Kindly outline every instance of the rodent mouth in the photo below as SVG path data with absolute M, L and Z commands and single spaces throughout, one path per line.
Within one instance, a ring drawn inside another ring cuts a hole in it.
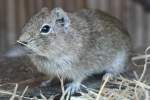
M 33 50 L 35 49 L 31 47 L 25 43 L 21 41 L 17 40 L 17 43 L 21 45 L 20 46 L 24 52 L 28 55 L 37 55 L 45 57 L 45 54 L 40 53 L 35 50 Z
M 24 51 L 28 54 L 34 54 L 33 50 L 31 49 L 30 48 L 28 45 L 18 40 L 17 39 L 17 43 L 21 45 L 20 46 L 23 50 Z

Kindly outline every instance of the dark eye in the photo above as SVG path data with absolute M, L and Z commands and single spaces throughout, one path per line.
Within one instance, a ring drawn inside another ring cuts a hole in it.
M 42 33 L 49 33 L 49 32 L 51 28 L 49 25 L 46 25 L 42 26 L 42 27 L 40 31 Z

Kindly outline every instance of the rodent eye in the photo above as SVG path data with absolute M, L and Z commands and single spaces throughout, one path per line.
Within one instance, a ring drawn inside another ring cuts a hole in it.
M 49 33 L 51 29 L 51 27 L 50 26 L 46 24 L 47 25 L 43 25 L 40 31 L 41 33 L 41 34 L 45 35 Z

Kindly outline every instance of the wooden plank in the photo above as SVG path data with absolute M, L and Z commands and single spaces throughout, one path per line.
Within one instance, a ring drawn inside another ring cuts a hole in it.
M 5 7 L 6 1 L 5 0 L 1 2 L 0 5 L 0 50 L 1 52 L 5 50 L 7 47 L 8 42 L 6 38 L 7 38 L 6 29 L 6 18 L 5 20 L 6 16 L 6 10 L 5 12 L 6 5 Z
M 15 6 L 15 0 L 6 0 L 7 2 L 6 7 L 7 7 L 6 11 L 7 15 L 6 14 L 7 22 L 7 30 L 8 38 L 7 36 L 8 40 L 8 46 L 13 45 L 16 39 L 16 20 L 15 15 L 16 11 Z
M 20 36 L 21 32 L 21 30 L 24 24 L 25 24 L 27 13 L 26 15 L 26 10 L 25 1 L 23 0 L 16 0 L 15 8 L 16 7 L 17 7 L 16 12 L 15 19 L 16 17 L 16 37 L 18 38 Z

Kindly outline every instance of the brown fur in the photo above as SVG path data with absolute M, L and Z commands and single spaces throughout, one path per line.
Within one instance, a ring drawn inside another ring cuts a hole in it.
M 69 13 L 65 12 L 60 8 L 56 8 L 51 11 L 50 12 L 47 8 L 43 8 L 43 9 L 31 18 L 28 23 L 26 23 L 22 31 L 22 35 L 20 36 L 19 41 L 27 41 L 27 47 L 31 49 L 34 53 L 31 55 L 29 55 L 34 64 L 36 65 L 39 71 L 44 73 L 50 76 L 55 76 L 59 74 L 65 78 L 73 79 L 74 81 L 79 83 L 85 78 L 90 75 L 94 73 L 100 73 L 104 71 L 111 73 L 115 75 L 120 73 L 124 71 L 128 63 L 130 54 L 130 39 L 128 33 L 117 19 L 102 12 L 98 10 L 86 10 L 86 9 L 73 13 Z M 44 23 L 51 25 L 53 31 L 51 31 L 48 35 L 44 35 L 40 34 L 40 29 Z M 56 23 L 56 20 L 61 18 L 61 17 L 65 18 L 64 27 Z

